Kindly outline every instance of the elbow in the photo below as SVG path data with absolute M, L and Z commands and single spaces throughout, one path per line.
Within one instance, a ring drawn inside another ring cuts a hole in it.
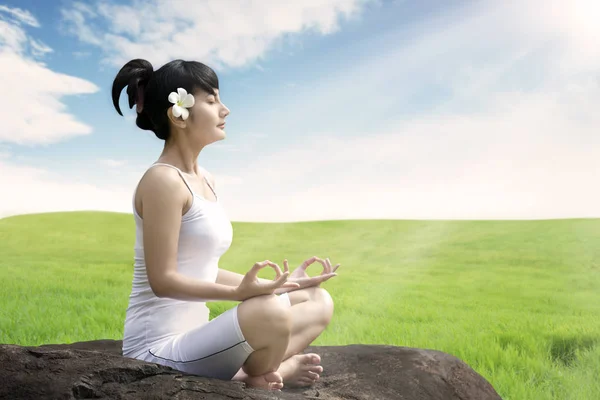
M 170 292 L 167 278 L 163 277 L 162 279 L 153 279 L 155 280 L 149 279 L 149 285 L 154 295 L 159 298 L 165 298 L 170 297 Z
M 155 297 L 162 298 L 167 297 L 165 292 L 166 292 L 164 288 L 163 288 L 159 285 L 154 284 L 150 284 L 150 287 Z
M 160 298 L 164 298 L 168 297 L 165 293 L 164 291 L 156 289 L 157 288 L 151 288 L 153 293 L 155 297 Z

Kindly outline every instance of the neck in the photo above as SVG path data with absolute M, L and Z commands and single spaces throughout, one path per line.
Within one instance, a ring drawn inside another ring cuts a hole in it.
M 193 174 L 196 172 L 197 163 L 199 155 L 203 148 L 203 147 L 198 148 L 190 143 L 185 143 L 181 140 L 168 140 L 165 144 L 162 152 L 158 160 L 160 162 L 171 164 L 175 166 L 186 173 Z

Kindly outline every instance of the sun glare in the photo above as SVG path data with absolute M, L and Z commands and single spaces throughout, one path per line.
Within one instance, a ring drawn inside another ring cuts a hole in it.
M 588 39 L 600 38 L 600 0 L 577 0 L 569 3 L 565 2 L 570 9 L 570 13 L 573 19 L 573 23 L 576 25 L 575 28 L 580 33 L 587 36 L 589 35 Z

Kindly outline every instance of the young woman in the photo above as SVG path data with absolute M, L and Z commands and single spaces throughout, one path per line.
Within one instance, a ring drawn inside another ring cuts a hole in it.
M 213 176 L 196 162 L 203 147 L 225 138 L 225 120 L 230 111 L 221 101 L 218 78 L 213 70 L 200 62 L 175 60 L 155 71 L 148 61 L 136 59 L 124 65 L 113 82 L 112 99 L 117 112 L 123 116 L 119 104 L 120 93 L 126 85 L 129 107 L 136 105 L 138 128 L 151 131 L 164 142 L 164 148 L 157 160 L 142 176 L 134 193 L 132 204 L 136 228 L 134 274 L 124 328 L 123 356 L 161 364 L 195 375 L 246 382 L 250 386 L 280 391 L 283 385 L 302 386 L 314 384 L 322 370 L 318 354 L 301 354 L 328 325 L 333 313 L 333 302 L 328 292 L 318 285 L 338 274 L 328 259 L 311 257 L 290 274 L 287 260 L 284 260 L 284 271 L 275 263 L 268 260 L 256 262 L 244 276 L 219 267 L 219 260 L 232 243 L 232 226 L 220 202 Z M 240 303 L 210 321 L 206 301 L 240 301 Z M 258 278 L 257 273 L 264 267 L 274 268 L 277 276 L 273 281 Z M 316 261 L 323 265 L 322 274 L 311 278 L 306 273 L 306 268 Z

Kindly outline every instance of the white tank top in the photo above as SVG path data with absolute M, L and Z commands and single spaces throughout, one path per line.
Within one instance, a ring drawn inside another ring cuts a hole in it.
M 203 324 L 209 321 L 209 310 L 205 303 L 206 299 L 199 298 L 198 301 L 185 301 L 168 298 L 160 298 L 155 296 L 149 284 L 144 261 L 143 234 L 143 220 L 136 211 L 134 190 L 133 201 L 133 212 L 136 229 L 134 252 L 134 271 L 131 292 L 124 325 L 123 356 L 135 357 L 147 352 L 149 347 L 167 338 Z M 151 166 L 162 165 L 173 168 L 177 171 L 192 194 L 193 200 L 191 207 L 182 217 L 177 254 L 177 269 L 179 273 L 192 278 L 216 283 L 219 266 L 219 259 L 229 248 L 232 242 L 233 231 L 231 223 L 222 206 L 217 195 L 204 175 L 207 183 L 215 195 L 216 201 L 209 200 L 195 193 L 186 180 L 181 170 L 169 164 L 156 163 Z

